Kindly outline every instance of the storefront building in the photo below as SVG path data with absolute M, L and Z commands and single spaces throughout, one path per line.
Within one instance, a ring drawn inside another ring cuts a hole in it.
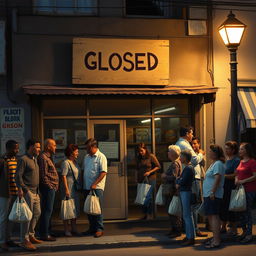
M 138 207 L 134 205 L 136 190 L 135 170 L 136 166 L 136 145 L 140 142 L 145 142 L 151 152 L 155 153 L 161 164 L 164 171 L 168 166 L 167 150 L 169 144 L 174 144 L 178 138 L 178 131 L 181 126 L 192 124 L 195 128 L 195 134 L 201 138 L 203 148 L 207 149 L 214 140 L 213 106 L 217 89 L 212 85 L 211 74 L 211 54 L 209 26 L 207 12 L 194 12 L 202 18 L 193 24 L 193 13 L 188 7 L 175 12 L 175 18 L 156 17 L 152 18 L 148 17 L 128 16 L 128 11 L 134 10 L 127 8 L 127 14 L 123 13 L 122 1 L 112 1 L 114 5 L 120 4 L 120 8 L 101 8 L 101 1 L 97 1 L 98 6 L 91 10 L 97 10 L 97 16 L 88 17 L 72 15 L 68 16 L 49 13 L 51 8 L 43 8 L 38 5 L 33 6 L 31 13 L 27 9 L 24 13 L 20 11 L 16 17 L 16 30 L 12 32 L 12 92 L 17 101 L 28 106 L 31 111 L 24 114 L 31 119 L 25 126 L 31 126 L 31 137 L 39 138 L 42 142 L 47 138 L 54 138 L 57 143 L 57 152 L 54 159 L 57 163 L 64 158 L 64 149 L 68 143 L 77 143 L 80 148 L 80 163 L 85 153 L 84 142 L 88 137 L 95 137 L 99 142 L 99 149 L 105 153 L 108 159 L 109 172 L 106 185 L 104 215 L 106 219 L 125 219 L 137 214 Z M 191 16 L 191 28 L 188 24 L 189 12 Z

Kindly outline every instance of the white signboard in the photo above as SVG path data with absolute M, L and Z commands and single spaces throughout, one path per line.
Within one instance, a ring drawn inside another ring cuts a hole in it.
M 5 45 L 6 44 L 5 39 L 5 23 L 4 21 L 0 21 L 0 74 L 5 74 Z
M 119 159 L 119 142 L 99 142 L 98 145 L 101 152 L 105 155 L 107 159 Z
M 169 85 L 169 40 L 147 40 L 125 39 L 109 39 L 75 38 L 73 41 L 73 84 L 106 84 L 129 85 Z
M 0 111 L 0 117 L 1 127 L 0 131 L 1 135 L 1 153 L 5 153 L 5 143 L 9 140 L 14 140 L 18 142 L 19 144 L 20 150 L 19 154 L 24 154 L 25 152 L 25 144 L 24 133 L 25 129 L 24 124 L 25 126 L 24 117 L 24 109 L 20 107 L 16 107 L 18 108 L 1 108 Z

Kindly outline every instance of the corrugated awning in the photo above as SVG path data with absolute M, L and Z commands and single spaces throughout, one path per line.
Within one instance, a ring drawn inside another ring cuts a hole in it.
M 57 86 L 35 85 L 27 85 L 22 87 L 27 95 L 33 95 L 167 95 L 190 94 L 215 94 L 217 90 L 217 87 L 203 86 L 176 86 L 154 87 L 150 88 L 146 87 L 145 88 L 141 87 L 108 87 L 71 87 Z
M 256 128 L 256 88 L 239 88 L 238 91 L 238 95 L 241 106 L 246 120 L 246 127 L 249 128 Z

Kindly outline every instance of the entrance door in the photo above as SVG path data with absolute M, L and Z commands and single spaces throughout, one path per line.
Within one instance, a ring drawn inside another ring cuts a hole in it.
M 125 152 L 126 148 L 125 143 L 126 143 L 125 136 L 125 120 L 90 120 L 89 136 L 97 139 L 99 148 L 102 153 L 104 153 L 107 158 L 108 162 L 108 172 L 106 180 L 106 184 L 104 194 L 104 206 L 103 213 L 105 219 L 122 219 L 127 218 L 127 197 L 126 174 Z

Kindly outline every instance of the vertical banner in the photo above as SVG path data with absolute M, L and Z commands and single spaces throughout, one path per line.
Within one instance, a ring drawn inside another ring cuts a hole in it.
M 18 108 L 1 108 L 0 111 L 0 121 L 1 127 L 0 131 L 1 135 L 1 153 L 3 154 L 5 151 L 5 145 L 8 140 L 14 140 L 18 142 L 20 150 L 19 154 L 24 154 L 25 152 L 25 142 L 24 133 L 25 129 L 24 124 L 25 126 L 24 117 L 24 109 L 20 107 L 16 107 Z

